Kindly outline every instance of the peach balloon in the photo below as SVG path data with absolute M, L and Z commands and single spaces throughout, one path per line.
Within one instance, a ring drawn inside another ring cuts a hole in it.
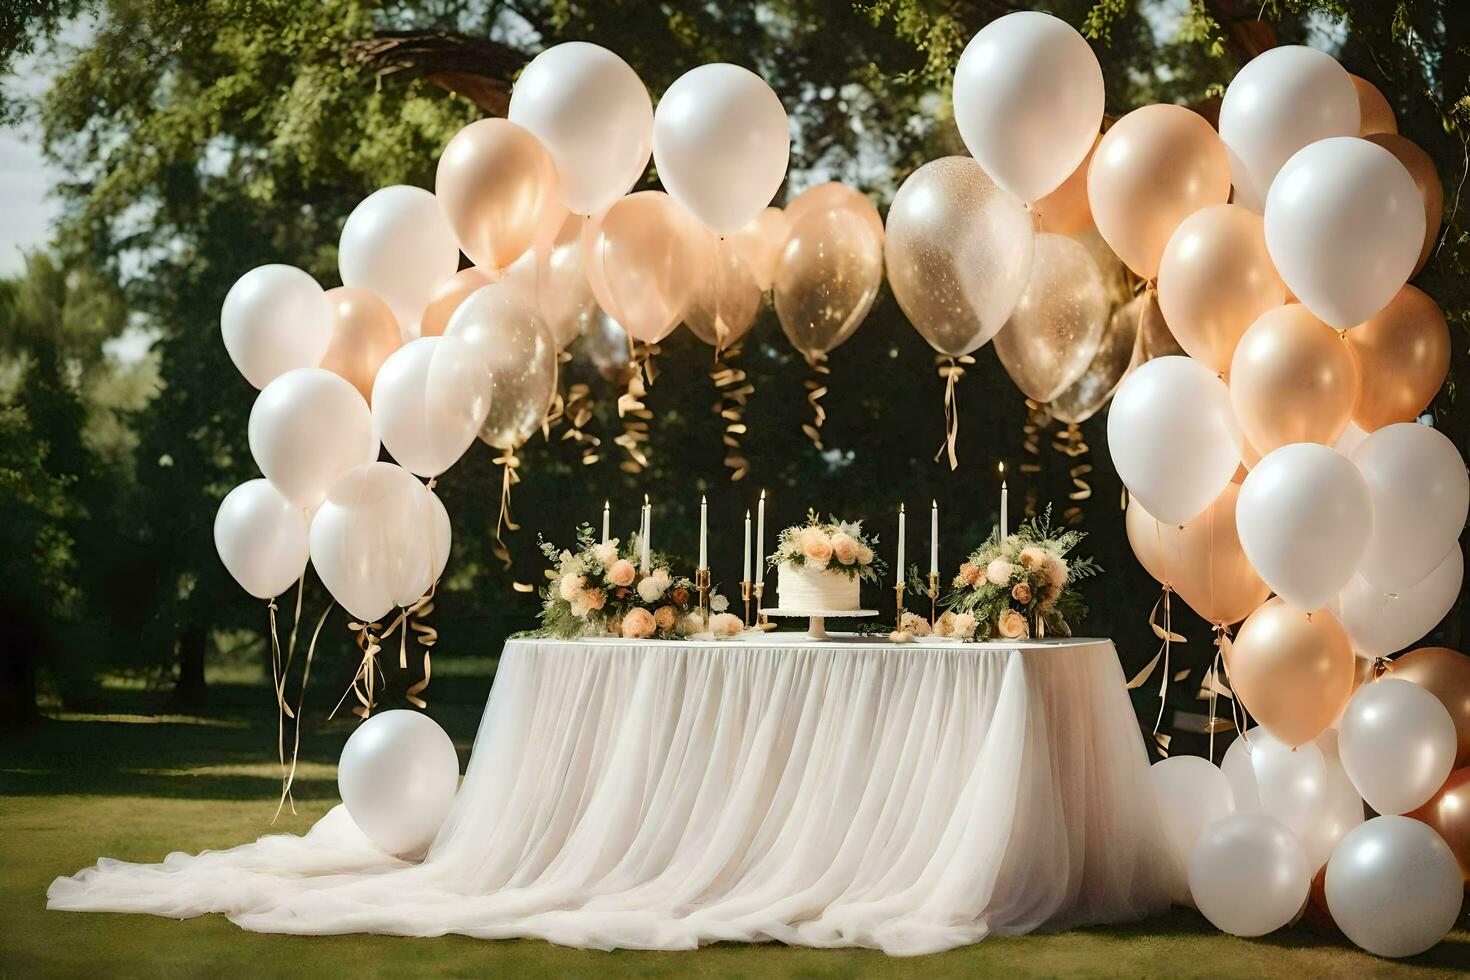
M 550 155 L 531 132 L 502 118 L 481 119 L 461 129 L 448 143 L 439 160 L 435 182 L 435 195 L 459 241 L 461 249 L 475 264 L 493 269 L 504 269 L 532 246 L 552 215 L 562 214 L 557 171 Z
M 540 315 L 559 351 L 586 331 L 595 317 L 598 307 L 587 278 L 581 241 L 582 230 L 588 218 L 562 210 L 557 213 L 555 224 L 546 226 L 531 249 L 507 270 L 505 278 Z
M 1164 536 L 1165 526 L 1146 511 L 1136 498 L 1130 495 L 1125 514 L 1125 529 L 1127 538 L 1136 558 L 1148 573 L 1162 585 L 1172 586 L 1172 577 L 1165 556 Z
M 882 236 L 884 232 L 883 222 L 880 215 L 865 194 L 840 182 L 831 181 L 808 188 L 789 203 L 785 211 L 788 229 L 808 213 L 819 211 L 850 210 L 861 215 L 873 225 L 877 233 Z
M 772 206 L 765 209 L 751 222 L 729 238 L 746 263 L 760 290 L 765 291 L 772 287 L 781 252 L 790 224 L 789 216 L 780 208 Z
M 1412 421 L 1429 405 L 1446 380 L 1450 364 L 1451 338 L 1444 314 L 1431 298 L 1412 285 L 1406 285 L 1380 313 L 1346 332 L 1347 343 L 1357 360 L 1360 376 L 1360 390 L 1352 420 L 1367 433 L 1390 424 Z
M 1440 647 L 1426 647 L 1414 650 L 1401 656 L 1392 662 L 1391 672 L 1393 677 L 1410 681 L 1430 691 L 1444 704 L 1455 724 L 1457 736 L 1457 752 L 1454 766 L 1461 767 L 1470 764 L 1470 657 L 1451 649 Z
M 1359 137 L 1366 137 L 1381 133 L 1394 134 L 1398 132 L 1395 114 L 1387 100 L 1378 88 L 1359 76 L 1348 74 L 1357 95 L 1360 114 Z
M 1470 888 L 1470 768 L 1461 768 L 1452 772 L 1441 789 L 1424 805 L 1404 815 L 1424 822 L 1433 828 L 1452 850 L 1459 865 L 1463 882 Z
M 1232 479 L 1232 483 L 1239 485 L 1243 482 L 1250 472 L 1261 459 L 1261 454 L 1255 450 L 1248 440 L 1243 440 L 1241 447 L 1241 463 Z
M 704 342 L 722 350 L 739 342 L 752 327 L 760 307 L 762 293 L 742 254 L 730 240 L 708 234 L 706 266 L 684 320 L 691 331 Z
M 636 340 L 656 344 L 681 322 L 694 296 L 703 273 L 703 229 L 663 191 L 644 191 L 622 197 L 604 212 L 590 217 L 582 229 L 582 245 L 587 278 L 600 307 Z
M 1159 266 L 1157 290 L 1159 305 L 1172 333 L 1186 352 L 1219 372 L 1226 373 L 1241 336 L 1263 313 L 1286 302 L 1286 290 L 1266 249 L 1262 216 L 1246 208 L 1227 203 L 1203 208 L 1183 220 L 1168 241 Z
M 1245 618 L 1267 599 L 1271 591 L 1252 568 L 1241 547 L 1235 524 L 1235 509 L 1240 487 L 1232 482 L 1209 508 L 1185 525 L 1167 525 L 1155 520 L 1134 498 L 1130 501 L 1124 524 L 1130 544 L 1145 569 L 1158 581 L 1169 584 L 1196 613 L 1212 624 L 1232 624 Z
M 1351 694 L 1355 673 L 1355 657 L 1346 631 L 1331 613 L 1323 609 L 1309 613 L 1286 604 L 1280 597 L 1272 597 L 1248 616 L 1226 655 L 1230 681 L 1243 706 L 1274 737 L 1293 748 L 1311 741 L 1337 718 Z
M 1393 133 L 1379 133 L 1366 138 L 1391 152 L 1407 170 L 1414 181 L 1423 201 L 1425 217 L 1425 238 L 1419 257 L 1409 278 L 1416 277 L 1425 266 L 1439 236 L 1443 209 L 1443 186 L 1432 159 L 1421 147 L 1406 138 Z
M 1097 144 L 1096 140 L 1093 146 L 1073 173 L 1057 189 L 1034 203 L 1031 208 L 1037 216 L 1039 226 L 1038 230 L 1073 237 L 1094 227 L 1087 189 L 1088 172 Z
M 343 286 L 325 292 L 333 313 L 332 339 L 320 366 L 348 380 L 370 403 L 373 384 L 382 363 L 404 343 L 396 318 L 388 304 L 367 289 Z
M 1359 388 L 1356 362 L 1344 339 L 1299 303 L 1268 310 L 1245 332 L 1232 358 L 1229 381 L 1232 401 L 1240 427 L 1257 452 L 1263 455 L 1289 443 L 1314 442 L 1330 446 L 1343 432 L 1351 417 Z
M 1150 281 L 1157 276 L 1165 246 L 1180 223 L 1195 210 L 1227 202 L 1232 186 L 1226 148 L 1206 119 L 1181 105 L 1147 105 L 1127 114 L 1101 137 L 1088 172 L 1087 193 L 1095 225 L 1114 252 L 1139 276 Z
M 442 336 L 453 314 L 466 299 L 480 288 L 498 281 L 499 277 L 496 273 L 487 271 L 477 267 L 471 267 L 459 271 L 445 281 L 435 290 L 420 320 L 420 336 Z

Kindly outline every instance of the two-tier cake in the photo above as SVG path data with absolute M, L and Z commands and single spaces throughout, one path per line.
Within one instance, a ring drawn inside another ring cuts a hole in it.
M 883 563 L 875 554 L 876 538 L 864 534 L 860 522 L 820 521 L 815 513 L 809 513 L 806 523 L 787 528 L 779 537 L 776 551 L 768 558 L 768 564 L 777 570 L 777 605 L 781 610 L 838 612 L 860 609 L 860 586 L 863 579 L 876 583 L 884 570 Z

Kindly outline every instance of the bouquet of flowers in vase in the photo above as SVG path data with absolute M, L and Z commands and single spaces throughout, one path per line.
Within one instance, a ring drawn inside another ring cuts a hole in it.
M 861 522 L 839 521 L 833 516 L 823 523 L 814 510 L 809 510 L 806 523 L 790 526 L 780 533 L 775 551 L 767 559 L 768 567 L 774 569 L 783 564 L 790 564 L 793 568 L 833 572 L 864 581 L 877 582 L 886 570 L 885 562 L 876 554 L 877 535 L 865 535 Z
M 953 592 L 945 599 L 948 614 L 972 616 L 978 637 L 1016 639 L 1046 635 L 1071 636 L 1071 622 L 1080 622 L 1087 612 L 1075 584 L 1102 571 L 1091 557 L 1067 559 L 1069 554 L 1085 536 L 1085 531 L 1053 529 L 1050 506 L 1042 516 L 1024 521 L 1015 533 L 1002 539 L 993 536 L 972 553 L 953 581 Z
M 601 543 L 588 523 L 578 527 L 576 551 L 561 550 L 543 539 L 539 547 L 554 567 L 546 573 L 550 582 L 542 591 L 541 634 L 569 640 L 592 635 L 671 639 L 682 638 L 705 631 L 705 623 L 699 614 L 697 589 L 691 578 L 673 575 L 674 557 L 663 552 L 651 552 L 646 573 L 640 567 L 641 554 L 636 534 L 625 545 L 615 538 Z M 711 592 L 708 631 L 717 636 L 733 636 L 744 628 L 739 617 L 727 612 L 728 600 L 717 592 Z

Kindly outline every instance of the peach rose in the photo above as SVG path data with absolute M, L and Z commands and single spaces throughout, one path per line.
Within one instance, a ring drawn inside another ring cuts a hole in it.
M 633 608 L 623 617 L 621 633 L 624 638 L 648 638 L 653 636 L 656 626 L 654 616 L 648 610 L 641 608 Z
M 1034 545 L 1029 545 L 1022 549 L 1019 556 L 1019 561 L 1021 565 L 1029 570 L 1040 568 L 1048 557 L 1043 549 Z
M 1029 629 L 1025 617 L 1015 610 L 1007 609 L 998 617 L 997 628 L 1001 636 L 1010 639 L 1022 639 L 1029 636 Z
M 800 535 L 799 544 L 806 561 L 819 568 L 826 566 L 833 556 L 833 547 L 832 542 L 824 532 L 817 528 L 811 527 L 803 530 Z
M 874 558 L 874 554 L 871 548 L 860 544 L 857 554 L 857 560 L 860 565 L 866 566 L 871 564 Z
M 930 635 L 931 629 L 927 619 L 915 613 L 907 611 L 903 614 L 900 626 L 900 630 L 911 634 L 916 637 L 926 637 Z
M 842 532 L 838 532 L 831 537 L 832 554 L 841 564 L 850 565 L 857 561 L 858 546 L 856 541 L 850 536 Z
M 607 621 L 607 631 L 610 636 L 620 636 L 622 632 L 622 618 L 614 616 Z
M 664 605 L 654 611 L 654 620 L 658 629 L 666 631 L 671 629 L 677 624 L 677 612 L 672 606 Z
M 680 606 L 687 606 L 691 600 L 691 594 L 689 588 L 682 586 L 678 586 L 672 591 L 671 598 L 674 604 Z
M 1030 603 L 1032 598 L 1032 590 L 1030 585 L 1025 582 L 1020 582 L 1015 585 L 1011 591 L 1012 598 L 1023 605 Z
M 719 637 L 734 637 L 743 631 L 744 626 L 739 616 L 729 613 L 720 613 L 710 617 L 710 632 Z
M 1068 566 L 1065 560 L 1052 556 L 1048 556 L 1043 568 L 1051 585 L 1059 589 L 1066 584 L 1068 573 Z
M 977 584 L 980 578 L 981 574 L 979 567 L 970 562 L 965 562 L 960 566 L 959 575 L 960 580 L 967 586 L 973 587 Z
M 632 584 L 636 576 L 636 569 L 632 562 L 626 559 L 618 559 L 609 566 L 606 573 L 607 580 L 612 584 L 618 586 L 628 586 Z
M 977 623 L 974 616 L 968 613 L 956 613 L 950 625 L 949 635 L 956 638 L 968 640 L 973 638 L 977 627 Z
M 988 581 L 992 584 L 998 586 L 1006 586 L 1015 570 L 1014 565 L 1002 558 L 993 559 L 987 566 L 985 574 Z
M 583 595 L 583 601 L 589 610 L 601 610 L 605 604 L 606 598 L 604 593 L 600 589 L 592 588 L 586 590 Z

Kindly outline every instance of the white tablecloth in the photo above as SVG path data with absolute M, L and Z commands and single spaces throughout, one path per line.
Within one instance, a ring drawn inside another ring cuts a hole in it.
M 1164 910 L 1181 872 L 1167 856 L 1140 735 L 1113 646 L 1107 641 L 898 646 L 876 642 L 803 645 L 777 635 L 758 642 L 693 643 L 518 640 L 507 643 L 466 775 L 450 817 L 422 864 L 402 862 L 373 850 L 339 806 L 303 837 L 277 835 L 227 851 L 171 855 L 159 866 L 107 861 L 51 885 L 50 908 L 148 912 L 177 917 L 220 911 L 248 930 L 309 934 L 368 932 L 419 936 L 536 937 L 582 947 L 686 948 L 721 940 L 872 946 L 897 954 L 928 953 L 1003 934 L 1133 919 Z

